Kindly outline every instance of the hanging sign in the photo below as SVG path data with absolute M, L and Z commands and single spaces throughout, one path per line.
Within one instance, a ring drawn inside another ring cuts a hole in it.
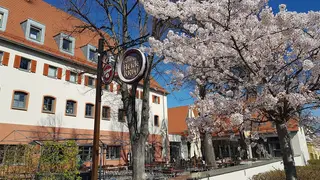
M 147 69 L 147 59 L 142 51 L 138 50 L 140 49 L 130 49 L 126 51 L 120 60 L 117 67 L 117 72 L 120 79 L 121 80 L 126 83 L 131 84 L 140 81 L 144 75 Z
M 106 64 L 103 69 L 103 73 L 102 80 L 104 84 L 110 84 L 112 82 L 114 74 L 114 71 L 112 65 L 108 64 Z

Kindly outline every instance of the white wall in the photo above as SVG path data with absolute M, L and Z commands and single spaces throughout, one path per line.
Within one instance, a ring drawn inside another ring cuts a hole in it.
M 251 168 L 246 169 L 233 172 L 219 175 L 210 177 L 208 178 L 203 178 L 202 180 L 245 180 L 250 180 L 254 175 L 265 172 L 277 169 L 283 170 L 284 169 L 282 161 L 278 161 L 278 162 L 271 163 L 269 164 Z M 300 166 L 301 165 L 305 165 L 303 162 L 302 158 L 299 156 L 300 157 L 295 157 L 295 159 L 296 165 Z
M 55 119 L 61 124 L 60 127 L 83 129 L 93 129 L 94 121 L 92 118 L 85 118 L 85 103 L 91 103 L 95 104 L 95 90 L 96 89 L 84 86 L 84 76 L 83 76 L 81 85 L 76 84 L 65 81 L 65 70 L 74 68 L 54 58 L 37 53 L 36 52 L 15 46 L 9 45 L 1 41 L 0 44 L 0 51 L 10 52 L 9 66 L 0 66 L 0 102 L 1 116 L 0 123 L 5 123 L 25 125 L 47 125 L 48 119 Z M 125 123 L 118 122 L 118 109 L 122 107 L 121 96 L 116 94 L 116 84 L 114 87 L 114 92 L 103 91 L 102 105 L 107 105 L 111 107 L 111 120 L 109 121 L 101 120 L 101 130 L 116 131 L 128 131 Z M 153 125 L 153 115 L 155 114 L 159 116 L 160 124 L 163 119 L 167 120 L 167 101 L 165 96 L 156 92 L 152 92 L 150 95 L 150 121 L 150 125 Z M 11 109 L 12 94 L 14 90 L 21 90 L 29 92 L 29 103 L 27 111 L 15 110 Z M 17 55 L 37 61 L 36 73 L 32 73 L 20 70 L 13 67 L 15 55 Z M 42 108 L 43 96 L 48 95 L 56 97 L 56 110 L 54 115 L 50 114 L 42 113 Z M 62 68 L 63 75 L 61 80 L 47 77 L 43 75 L 43 68 L 45 63 Z M 66 99 L 77 100 L 77 117 L 65 116 Z M 155 94 L 161 98 L 160 104 L 156 104 L 152 103 L 152 95 Z M 152 128 L 152 133 L 158 134 L 160 131 L 158 127 Z

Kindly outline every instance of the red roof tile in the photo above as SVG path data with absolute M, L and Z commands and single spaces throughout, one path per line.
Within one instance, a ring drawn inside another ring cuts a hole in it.
M 100 37 L 97 32 L 92 32 L 88 30 L 84 30 L 81 34 L 77 33 L 71 33 L 74 29 L 74 27 L 84 25 L 85 23 L 79 19 L 41 0 L 0 0 L 0 6 L 9 10 L 8 20 L 5 32 L 0 31 L 0 37 L 41 51 L 48 54 L 56 56 L 60 58 L 67 59 L 71 62 L 80 64 L 95 68 L 96 64 L 87 60 L 81 49 L 84 45 L 90 44 L 97 47 L 97 44 Z M 31 19 L 41 24 L 45 25 L 45 37 L 43 45 L 26 40 L 21 24 L 28 19 Z M 57 43 L 54 38 L 54 37 L 60 33 L 70 34 L 70 35 L 75 38 L 75 45 L 74 56 L 61 52 Z M 155 80 L 151 78 L 151 87 L 159 91 L 167 93 L 164 88 L 159 85 Z M 108 37 L 111 46 L 115 43 Z

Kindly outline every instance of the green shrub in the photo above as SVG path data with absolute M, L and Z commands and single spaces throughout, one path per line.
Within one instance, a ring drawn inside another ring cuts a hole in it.
M 308 161 L 309 165 L 313 165 L 320 166 L 320 160 L 310 160 Z
M 316 165 L 317 166 L 311 165 L 307 165 L 309 166 L 297 166 L 297 172 L 298 180 L 319 180 L 320 178 L 320 166 Z M 267 172 L 258 174 L 254 176 L 253 176 L 252 180 L 285 180 L 285 174 L 283 170 L 275 170 Z

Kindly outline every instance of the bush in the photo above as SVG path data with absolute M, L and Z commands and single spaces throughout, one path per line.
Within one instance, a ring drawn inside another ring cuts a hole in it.
M 310 165 L 306 166 L 297 166 L 297 172 L 298 180 L 316 180 L 320 178 L 320 166 L 318 165 Z M 265 173 L 261 173 L 257 175 L 253 176 L 252 180 L 286 180 L 284 170 L 274 170 Z
M 309 165 L 318 166 L 320 166 L 320 160 L 310 160 L 308 161 Z

